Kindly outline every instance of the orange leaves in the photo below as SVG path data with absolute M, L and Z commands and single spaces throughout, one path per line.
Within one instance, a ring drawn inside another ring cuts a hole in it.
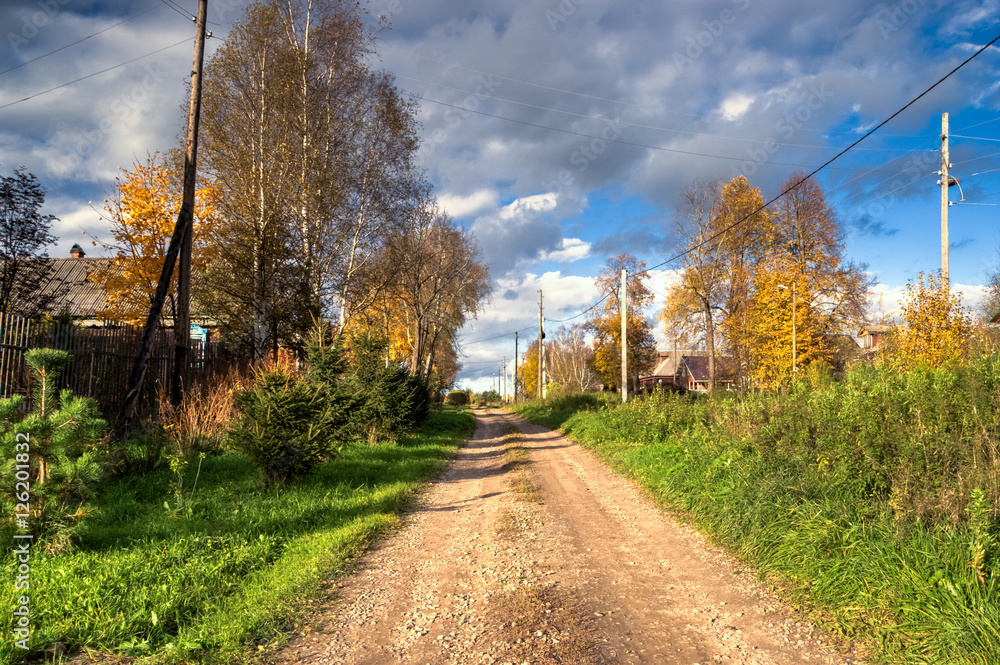
M 920 363 L 935 367 L 951 362 L 963 362 L 972 331 L 972 321 L 967 311 L 962 307 L 960 297 L 950 293 L 938 272 L 928 274 L 920 273 L 916 282 L 908 282 L 902 304 L 904 324 L 895 330 L 893 360 L 906 369 Z
M 90 277 L 104 286 L 107 295 L 106 308 L 101 314 L 109 318 L 129 322 L 144 320 L 163 266 L 165 250 L 171 236 L 181 204 L 182 193 L 177 179 L 156 156 L 150 156 L 145 164 L 136 163 L 133 171 L 123 173 L 116 181 L 115 195 L 105 200 L 104 217 L 110 224 L 113 242 L 96 241 L 116 260 L 100 265 Z M 211 187 L 203 186 L 196 194 L 194 235 L 192 253 L 192 267 L 196 270 L 208 260 L 214 251 L 208 239 L 218 225 L 215 212 L 216 193 Z
M 619 386 L 621 382 L 621 310 L 620 293 L 621 269 L 626 269 L 627 327 L 627 363 L 630 376 L 636 377 L 640 373 L 651 368 L 656 357 L 655 343 L 651 328 L 642 314 L 642 309 L 652 301 L 654 295 L 641 282 L 646 267 L 645 263 L 628 254 L 623 254 L 606 260 L 606 268 L 596 280 L 600 291 L 613 291 L 605 302 L 603 314 L 596 313 L 587 325 L 594 334 L 594 359 L 595 367 L 605 385 Z

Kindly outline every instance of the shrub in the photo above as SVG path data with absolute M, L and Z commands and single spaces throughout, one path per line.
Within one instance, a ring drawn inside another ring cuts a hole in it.
M 453 390 L 447 394 L 447 402 L 452 405 L 457 406 L 463 406 L 469 404 L 469 398 L 467 392 L 460 390 Z
M 355 404 L 351 411 L 351 424 L 357 434 L 372 443 L 382 440 L 396 441 L 401 433 L 424 420 L 428 414 L 430 403 L 430 395 L 425 385 L 417 378 L 410 375 L 397 364 L 392 363 L 386 364 L 384 355 L 388 344 L 384 338 L 363 334 L 351 340 L 351 351 L 353 358 L 352 371 L 343 389 L 351 393 Z
M 279 368 L 258 375 L 253 388 L 237 397 L 236 404 L 241 416 L 230 435 L 234 446 L 249 457 L 262 474 L 266 484 L 283 484 L 308 474 L 319 461 L 334 456 L 338 450 L 336 445 L 348 420 L 349 402 L 338 398 L 327 385 L 313 383 L 304 377 Z
M 92 399 L 75 396 L 68 389 L 57 393 L 55 388 L 60 371 L 69 363 L 70 354 L 52 349 L 36 349 L 26 353 L 26 359 L 34 374 L 34 412 L 25 414 L 21 395 L 0 400 L 0 478 L 5 492 L 2 509 L 7 516 L 14 513 L 14 503 L 25 503 L 15 496 L 23 491 L 28 494 L 30 527 L 47 540 L 46 547 L 55 550 L 65 549 L 81 520 L 89 511 L 87 503 L 97 485 L 105 477 L 106 453 L 102 441 L 107 431 L 107 422 L 100 417 L 97 403 Z M 30 464 L 27 481 L 23 477 L 25 460 Z
M 502 398 L 498 391 L 492 389 L 478 394 L 477 395 L 477 401 L 481 404 L 486 404 L 500 402 Z

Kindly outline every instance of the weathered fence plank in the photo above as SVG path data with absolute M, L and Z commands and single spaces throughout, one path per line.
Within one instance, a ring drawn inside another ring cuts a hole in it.
M 34 348 L 54 348 L 67 351 L 72 355 L 71 363 L 60 377 L 60 388 L 70 388 L 75 394 L 94 398 L 107 414 L 115 414 L 123 403 L 128 386 L 127 381 L 144 332 L 141 327 L 106 321 L 102 327 L 85 328 L 51 321 L 34 321 L 11 314 L 0 316 L 0 398 L 19 394 L 30 394 L 29 372 L 24 361 L 25 353 Z M 144 390 L 144 402 L 149 406 L 159 390 L 169 386 L 173 357 L 173 330 L 161 330 L 156 333 Z M 192 339 L 188 372 L 192 375 L 208 372 L 218 351 L 216 342 L 205 344 Z

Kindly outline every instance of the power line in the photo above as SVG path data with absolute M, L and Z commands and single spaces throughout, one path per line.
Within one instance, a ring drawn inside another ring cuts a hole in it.
M 647 272 L 672 262 L 713 241 L 760 212 L 778 200 L 801 186 L 804 182 L 818 173 L 903 112 L 938 86 L 1000 39 L 998 35 L 905 105 L 866 133 L 829 160 L 799 180 L 793 185 L 743 217 L 724 228 L 704 241 L 693 246 L 657 265 L 642 271 Z
M 516 331 L 512 331 L 508 333 L 499 334 L 491 337 L 480 339 L 475 340 L 467 342 L 462 342 L 463 345 L 469 344 L 470 345 L 502 338 L 507 337 L 519 333 L 529 331 L 534 329 L 534 326 L 528 326 L 530 327 L 523 328 Z
M 195 21 L 196 17 L 192 13 L 188 12 L 174 0 L 160 0 L 166 5 L 190 21 Z M 205 23 L 209 24 L 224 27 L 220 24 L 206 19 Z M 205 35 L 210 37 L 210 34 Z
M 977 137 L 955 134 L 949 134 L 953 138 L 961 138 L 969 140 L 974 140 L 994 142 L 1000 142 L 1000 138 Z
M 613 287 L 609 292 L 596 302 L 581 312 L 575 315 L 565 319 L 556 319 L 548 317 L 545 317 L 545 321 L 563 323 L 569 322 L 582 316 L 593 310 L 605 301 L 613 294 L 615 289 Z
M 491 95 L 490 99 L 529 108 L 614 124 L 618 126 L 622 126 L 688 135 L 759 144 L 770 143 L 775 146 L 804 148 L 822 150 L 835 149 L 831 146 L 784 143 L 776 142 L 771 139 L 766 140 L 728 136 L 703 132 L 662 127 L 600 117 L 542 106 Z M 474 95 L 474 92 L 455 87 L 407 76 L 399 75 L 398 78 L 443 88 L 465 94 Z M 869 148 L 860 150 L 881 152 L 907 150 L 906 148 Z
M 180 41 L 119 64 L 59 85 L 54 87 L 28 96 L 10 103 L 0 106 L 1 110 L 43 95 L 62 88 L 127 65 L 155 54 L 175 47 L 190 41 L 190 38 L 186 38 Z
M 477 110 L 468 109 L 461 106 L 423 97 L 410 92 L 406 92 L 413 98 L 485 116 L 542 129 L 591 139 L 595 139 L 618 144 L 666 152 L 734 161 L 748 161 L 748 157 L 734 157 L 697 152 L 644 144 L 592 135 L 565 129 L 551 127 L 530 122 L 506 117 Z M 762 163 L 767 165 L 786 166 L 801 168 L 811 168 L 807 165 L 770 161 Z M 837 169 L 841 170 L 854 170 L 852 169 Z
M 408 52 L 407 56 L 446 66 L 452 68 L 533 87 L 594 100 L 607 102 L 634 108 L 661 112 L 693 118 L 701 118 L 704 114 L 689 113 L 618 100 L 545 85 L 538 83 L 505 76 L 491 72 L 476 69 Z M 796 130 L 800 131 L 828 135 L 832 134 L 855 135 L 856 132 L 841 132 L 837 131 L 813 129 L 803 127 Z M 773 129 L 773 125 L 743 121 L 729 121 L 735 124 L 763 127 Z M 921 138 L 916 136 L 900 135 L 889 135 L 888 138 Z M 385 42 L 392 48 L 398 48 L 396 44 Z
M 125 23 L 135 19 L 149 12 L 159 8 L 161 5 L 154 4 L 141 12 L 125 19 L 109 27 L 96 32 L 64 46 L 9 68 L 0 72 L 0 76 L 20 68 L 38 61 L 49 56 L 81 43 L 91 38 L 113 29 Z

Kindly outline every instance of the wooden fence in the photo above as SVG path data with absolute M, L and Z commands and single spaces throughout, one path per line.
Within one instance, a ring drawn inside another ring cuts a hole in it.
M 0 315 L 0 398 L 18 394 L 31 395 L 30 370 L 24 360 L 25 352 L 35 348 L 53 348 L 69 352 L 72 356 L 71 364 L 60 375 L 59 388 L 70 388 L 75 394 L 95 398 L 105 415 L 116 416 L 124 401 L 130 373 L 143 336 L 143 327 L 110 322 L 101 327 L 84 328 L 71 324 L 26 319 L 12 314 Z M 173 360 L 173 330 L 158 330 L 155 337 L 143 390 L 143 411 L 151 407 L 159 389 L 169 389 Z M 220 351 L 216 342 L 205 343 L 191 339 L 189 375 L 207 371 Z

